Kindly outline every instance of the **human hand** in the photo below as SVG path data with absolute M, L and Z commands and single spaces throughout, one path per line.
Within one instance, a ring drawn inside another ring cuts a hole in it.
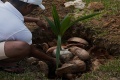
M 47 27 L 41 20 L 37 20 L 39 21 L 36 21 L 36 24 L 44 30 L 48 29 L 47 28 Z

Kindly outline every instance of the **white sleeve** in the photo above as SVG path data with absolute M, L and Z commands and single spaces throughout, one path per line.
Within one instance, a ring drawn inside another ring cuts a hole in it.
M 28 44 L 32 44 L 32 33 L 28 30 L 26 29 L 18 32 L 13 35 L 15 40 L 18 40 L 27 42 Z

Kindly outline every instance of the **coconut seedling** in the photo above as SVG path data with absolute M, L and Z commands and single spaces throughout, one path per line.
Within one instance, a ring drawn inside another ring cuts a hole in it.
M 54 5 L 52 5 L 52 12 L 53 20 L 55 21 L 50 20 L 49 18 L 45 17 L 46 20 L 50 26 L 53 32 L 57 37 L 57 43 L 56 58 L 56 63 L 57 65 L 56 64 L 57 69 L 60 61 L 59 60 L 59 59 L 61 47 L 61 39 L 67 29 L 73 25 L 78 22 L 92 17 L 99 14 L 100 13 L 96 13 L 88 15 L 81 17 L 74 21 L 70 20 L 72 19 L 72 15 L 68 14 L 64 17 L 65 18 L 60 20 L 58 13 L 56 9 L 56 6 Z
M 66 46 L 61 46 L 60 55 L 60 60 L 63 64 L 64 63 L 68 61 L 74 57 L 74 55 L 68 50 Z M 53 46 L 55 47 L 50 47 L 46 52 L 47 55 L 54 57 L 56 57 L 56 50 L 57 46 Z
M 74 56 L 71 52 L 67 49 L 62 48 L 62 50 L 60 50 L 60 61 L 63 63 L 70 61 Z M 53 54 L 55 57 L 56 53 L 56 49 L 54 49 Z

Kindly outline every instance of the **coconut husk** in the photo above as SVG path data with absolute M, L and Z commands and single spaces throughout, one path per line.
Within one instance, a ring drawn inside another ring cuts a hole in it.
M 73 37 L 69 39 L 68 38 L 67 43 L 80 43 L 86 45 L 90 44 L 84 39 L 77 37 Z
M 80 57 L 78 58 L 82 60 L 86 60 L 90 59 L 90 56 L 88 52 L 84 49 L 74 46 L 72 47 L 71 48 L 70 46 L 69 51 L 73 53 L 74 55 Z
M 71 44 L 67 44 L 66 47 L 69 48 L 73 46 L 81 47 L 82 48 L 86 48 L 88 46 L 80 43 L 73 43 Z
M 68 63 L 63 64 L 62 67 L 61 67 L 56 70 L 56 74 L 59 76 L 63 76 L 64 74 L 75 73 L 82 72 L 86 70 L 86 63 L 85 65 L 84 61 L 78 60 L 75 60 L 71 61 Z

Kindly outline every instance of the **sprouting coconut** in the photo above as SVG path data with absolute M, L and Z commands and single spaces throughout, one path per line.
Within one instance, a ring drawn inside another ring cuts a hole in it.
M 72 47 L 70 47 L 69 50 L 71 52 L 75 55 L 79 57 L 79 59 L 83 60 L 87 60 L 90 59 L 90 56 L 88 52 L 84 49 L 74 46 Z
M 66 50 L 66 46 L 62 46 L 61 49 L 60 54 L 60 58 L 61 62 L 65 63 L 66 62 L 73 58 L 74 55 L 69 51 L 68 50 L 67 48 Z M 52 57 L 56 57 L 56 46 L 52 47 L 51 47 L 47 50 L 46 54 L 52 56 Z
M 71 44 L 72 44 L 76 46 L 79 45 L 77 46 L 85 47 L 83 46 L 88 46 L 89 43 L 84 39 L 77 37 L 73 37 L 67 40 L 68 45 Z M 76 44 L 76 45 L 75 45 L 75 44 Z
M 60 58 L 61 62 L 65 63 L 66 62 L 70 61 L 74 56 L 70 51 L 67 50 L 69 49 L 66 49 L 62 48 L 60 52 Z M 53 55 L 55 58 L 56 54 L 56 48 L 53 52 Z
M 59 76 L 63 76 L 65 74 L 71 73 L 75 73 L 82 72 L 86 70 L 86 65 L 84 61 L 80 60 L 73 60 L 69 62 L 62 65 L 62 67 L 61 67 L 56 70 L 56 74 Z
M 61 48 L 62 48 L 60 52 L 60 58 L 62 62 L 66 62 L 70 60 L 73 56 L 73 54 L 69 51 L 68 50 L 67 48 L 66 50 L 66 46 L 62 46 Z M 51 47 L 46 51 L 46 55 L 47 54 L 53 57 L 56 57 L 56 46 L 52 47 Z

